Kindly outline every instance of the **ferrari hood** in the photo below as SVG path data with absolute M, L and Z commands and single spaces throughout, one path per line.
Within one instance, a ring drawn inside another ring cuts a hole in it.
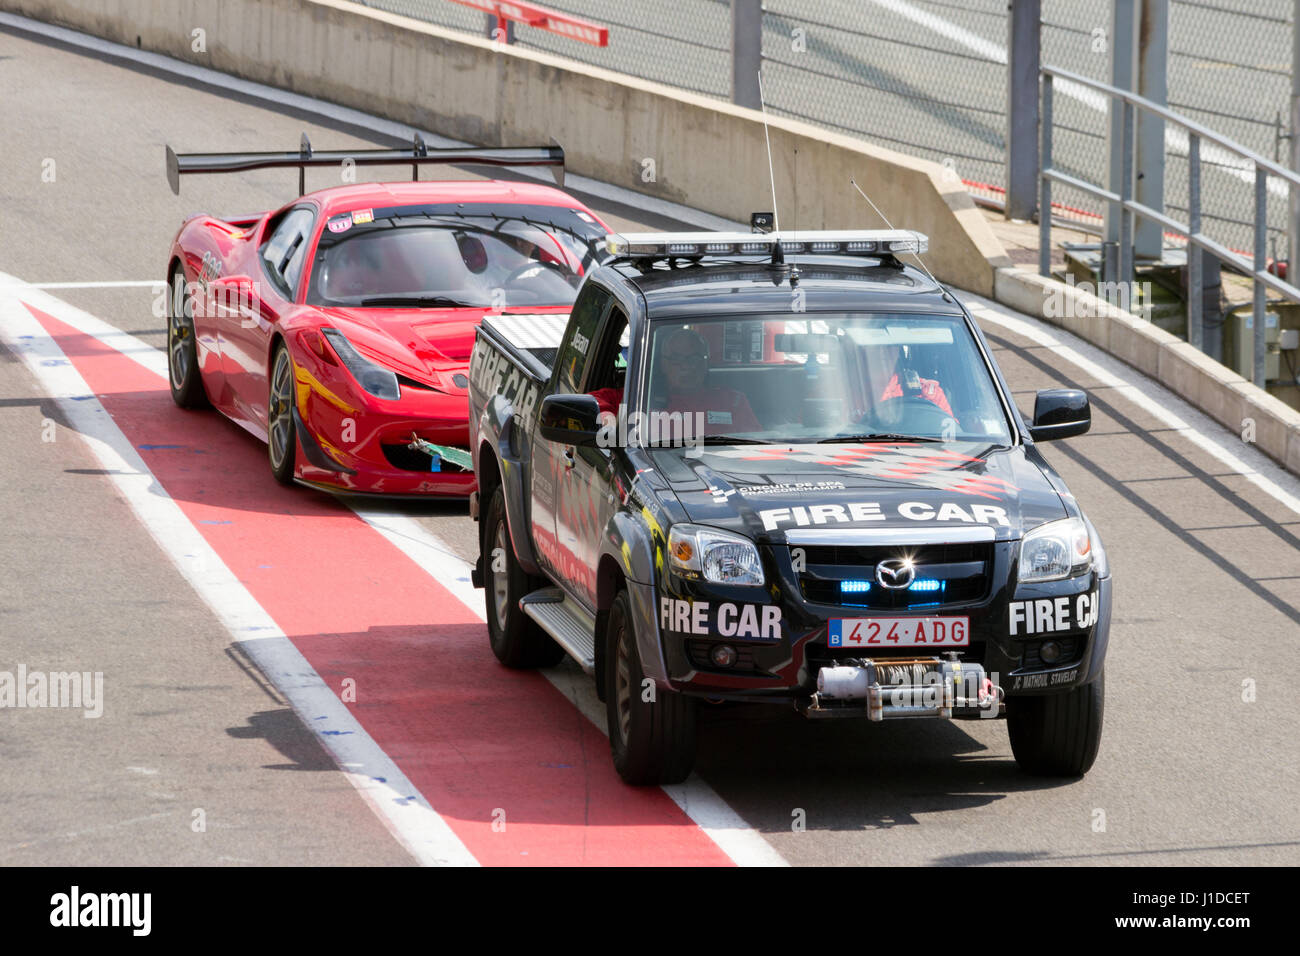
M 973 443 L 901 443 L 706 446 L 694 448 L 659 448 L 651 452 L 657 466 L 692 521 L 733 530 L 757 539 L 780 540 L 788 531 L 807 529 L 989 527 L 997 540 L 1013 540 L 1040 523 L 1068 516 L 1064 502 L 1023 446 L 1004 447 Z
M 408 377 L 440 384 L 443 376 L 467 370 L 475 339 L 475 331 L 485 314 L 498 314 L 497 310 L 478 308 L 433 309 L 346 308 L 320 308 L 323 324 L 338 329 L 367 357 Z M 542 307 L 528 310 L 511 310 L 509 314 L 528 314 L 567 313 L 569 307 Z

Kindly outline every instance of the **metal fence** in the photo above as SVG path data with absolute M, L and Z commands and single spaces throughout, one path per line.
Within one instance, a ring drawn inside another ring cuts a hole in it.
M 949 165 L 975 189 L 995 193 L 1005 185 L 1007 0 L 764 0 L 762 35 L 764 86 L 769 110 Z M 1171 0 L 1168 71 L 1168 105 L 1263 156 L 1286 158 L 1292 0 Z M 730 98 L 731 0 L 546 0 L 546 6 L 609 26 L 609 47 L 597 48 L 524 26 L 514 32 L 518 44 L 720 98 Z M 1110 81 L 1111 0 L 1042 0 L 1041 61 L 1099 81 Z M 1067 87 L 1056 91 L 1054 160 L 1059 169 L 1090 179 L 1107 166 L 1108 129 L 1106 97 Z M 1253 200 L 1253 175 L 1236 158 L 1203 153 L 1202 214 L 1206 232 L 1229 248 L 1253 252 L 1253 227 L 1244 214 Z M 481 35 L 487 31 L 485 14 L 446 0 L 360 0 L 368 5 Z M 1166 138 L 1165 196 L 1169 212 L 1183 218 L 1187 211 L 1187 141 L 1176 133 Z M 1286 256 L 1287 191 L 1276 182 L 1270 184 L 1268 211 L 1269 255 Z M 1058 211 L 1098 226 L 1103 209 L 1094 197 L 1060 187 Z

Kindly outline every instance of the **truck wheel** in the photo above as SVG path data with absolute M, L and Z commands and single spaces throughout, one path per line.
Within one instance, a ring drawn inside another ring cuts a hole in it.
M 1007 704 L 1007 723 L 1011 747 L 1017 763 L 1025 772 L 1047 776 L 1081 776 L 1092 767 L 1098 752 L 1103 722 L 1104 672 L 1091 683 L 1059 695 L 1012 698 Z
M 532 668 L 555 666 L 564 656 L 564 650 L 518 607 L 519 598 L 543 586 L 544 582 L 525 573 L 516 560 L 510 540 L 507 523 L 503 488 L 499 485 L 494 491 L 487 509 L 484 528 L 484 584 L 488 630 L 492 650 L 501 663 L 512 668 Z
M 606 633 L 605 676 L 607 724 L 614 765 L 624 782 L 635 785 L 678 784 L 690 774 L 694 762 L 696 742 L 696 711 L 694 698 L 656 687 L 646 688 L 627 593 L 619 591 L 609 612 Z M 651 700 L 644 699 L 652 692 Z
M 198 364 L 192 301 L 187 293 L 184 271 L 178 267 L 171 274 L 168 315 L 168 358 L 170 391 L 176 406 L 187 409 L 198 409 L 210 407 Z

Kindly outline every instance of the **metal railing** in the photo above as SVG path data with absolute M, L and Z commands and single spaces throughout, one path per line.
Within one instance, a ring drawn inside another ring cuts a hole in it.
M 1203 250 L 1252 277 L 1254 284 L 1253 307 L 1253 382 L 1261 388 L 1265 386 L 1266 335 L 1266 288 L 1272 289 L 1291 301 L 1300 303 L 1300 289 L 1267 271 L 1267 188 L 1269 175 L 1285 180 L 1293 192 L 1300 187 L 1300 175 L 1171 110 L 1135 94 L 1064 70 L 1045 66 L 1040 69 L 1041 87 L 1040 163 L 1039 178 L 1040 274 L 1048 278 L 1051 270 L 1051 215 L 1042 215 L 1042 210 L 1051 210 L 1051 189 L 1054 182 L 1107 202 L 1112 216 L 1119 215 L 1119 282 L 1132 283 L 1134 275 L 1134 216 L 1140 216 L 1188 239 L 1188 342 L 1202 351 L 1204 342 L 1202 261 L 1191 249 Z M 1056 79 L 1107 95 L 1111 104 L 1122 103 L 1121 141 L 1122 171 L 1119 194 L 1052 168 L 1053 86 Z M 1253 261 L 1201 233 L 1201 141 L 1212 143 L 1254 165 Z M 1183 223 L 1134 200 L 1135 120 L 1138 109 L 1184 129 L 1188 136 L 1188 223 Z

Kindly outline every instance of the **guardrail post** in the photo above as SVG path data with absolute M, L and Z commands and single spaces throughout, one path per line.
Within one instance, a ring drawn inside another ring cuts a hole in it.
M 1293 17 L 1290 117 L 1290 169 L 1300 173 L 1300 0 L 1294 0 Z M 1287 282 L 1296 283 L 1296 264 L 1300 259 L 1300 186 L 1293 183 L 1289 185 L 1289 241 Z
M 1039 167 L 1039 273 L 1044 277 L 1051 277 L 1051 228 L 1052 222 L 1051 207 L 1051 180 L 1046 174 L 1051 168 L 1053 109 L 1053 78 L 1049 73 L 1041 76 L 1042 86 L 1042 101 L 1040 127 Z M 1008 199 L 1008 211 L 1011 204 Z
M 736 105 L 753 109 L 761 109 L 761 102 L 758 75 L 762 65 L 762 0 L 731 0 L 732 14 L 732 100 Z
M 1141 97 L 1163 106 L 1167 106 L 1167 77 L 1169 0 L 1142 0 L 1137 49 L 1137 81 L 1134 88 Z M 1159 116 L 1144 110 L 1138 114 L 1136 144 L 1137 152 L 1135 192 L 1138 202 L 1158 212 L 1164 213 L 1163 193 L 1165 162 L 1165 121 Z M 1135 254 L 1159 260 L 1163 254 L 1163 227 L 1155 220 L 1141 219 L 1135 225 Z
M 1119 273 L 1116 280 L 1130 286 L 1134 278 L 1133 213 L 1128 207 L 1132 201 L 1134 156 L 1134 118 L 1135 109 L 1132 103 L 1125 99 L 1121 113 L 1121 149 L 1122 153 L 1119 213 Z
M 515 42 L 515 26 L 513 21 L 498 16 L 494 14 L 486 14 L 486 35 L 488 39 L 505 44 L 511 44 Z
M 1007 116 L 1007 161 L 1005 218 L 1027 221 L 1033 217 L 1035 204 L 1034 179 L 1039 166 L 1036 135 L 1038 124 L 1038 82 L 1040 61 L 1041 0 L 1010 0 L 1008 23 Z
M 1254 209 L 1255 222 L 1254 251 L 1254 265 L 1255 273 L 1253 290 L 1254 346 L 1253 383 L 1261 388 L 1265 388 L 1266 322 L 1266 288 L 1259 278 L 1266 270 L 1267 214 L 1267 171 L 1256 165 L 1256 175 Z
M 1188 277 L 1188 341 L 1195 348 L 1204 351 L 1203 278 L 1203 251 L 1191 241 L 1201 231 L 1200 174 L 1200 137 L 1194 133 L 1189 133 L 1188 174 L 1189 218 L 1188 241 L 1186 249 Z
M 1136 60 L 1136 39 L 1139 29 L 1137 11 L 1140 0 L 1112 0 L 1111 57 L 1111 86 L 1129 92 L 1135 90 Z M 1109 113 L 1109 159 L 1107 185 L 1110 192 L 1119 195 L 1122 191 L 1120 180 L 1126 156 L 1121 154 L 1123 137 L 1122 130 L 1122 112 L 1112 98 Z M 1122 212 L 1117 203 L 1109 202 L 1106 207 L 1104 239 L 1108 241 L 1118 241 L 1121 229 Z

